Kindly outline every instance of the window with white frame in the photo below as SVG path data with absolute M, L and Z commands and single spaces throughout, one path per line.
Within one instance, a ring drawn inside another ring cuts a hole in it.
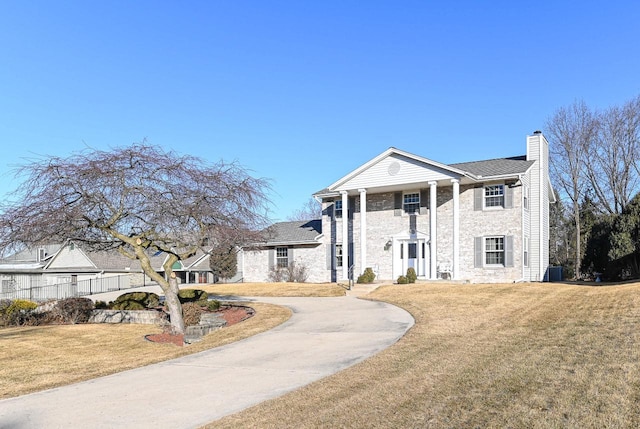
M 529 267 L 529 239 L 528 237 L 524 237 L 523 252 L 523 263 L 525 267 Z
M 413 214 L 419 212 L 420 202 L 420 192 L 414 192 L 412 193 L 407 193 L 403 194 L 403 208 L 405 213 Z
M 486 208 L 495 207 L 504 207 L 504 185 L 500 184 L 501 185 L 489 185 L 485 186 L 484 191 L 484 204 Z
M 343 246 L 340 244 L 336 244 L 336 267 L 342 267 L 343 265 Z
M 287 268 L 288 266 L 288 248 L 284 247 L 277 247 L 276 250 L 276 266 L 279 268 Z
M 335 212 L 335 217 L 337 218 L 341 218 L 342 216 L 342 200 L 336 200 L 334 204 Z
M 485 237 L 485 265 L 505 265 L 504 236 L 498 236 L 496 237 Z
M 523 189 L 523 205 L 525 209 L 529 209 L 529 188 L 526 184 Z

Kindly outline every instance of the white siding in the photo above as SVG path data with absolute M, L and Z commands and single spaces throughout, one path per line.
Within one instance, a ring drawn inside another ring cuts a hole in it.
M 541 281 L 545 279 L 549 263 L 549 195 L 548 156 L 548 143 L 542 134 L 535 134 L 527 137 L 527 159 L 537 161 L 531 168 L 531 185 L 530 189 L 531 201 L 530 217 L 531 235 L 530 247 L 531 253 L 530 269 L 532 281 Z
M 367 169 L 335 189 L 335 191 L 399 185 L 405 185 L 409 188 L 410 184 L 425 183 L 429 181 L 434 181 L 454 178 L 458 177 L 442 169 L 399 155 L 393 154 L 381 160 Z
M 57 268 L 77 268 L 84 267 L 95 268 L 95 266 L 85 254 L 78 247 L 74 247 L 72 251 L 69 246 L 65 246 L 55 257 L 48 268 L 50 269 Z

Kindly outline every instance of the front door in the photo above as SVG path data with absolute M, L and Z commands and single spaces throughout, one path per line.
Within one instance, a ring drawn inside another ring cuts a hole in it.
M 400 272 L 396 272 L 396 278 L 400 275 L 406 275 L 408 268 L 413 268 L 419 278 L 427 275 L 426 266 L 426 254 L 427 248 L 425 239 L 408 239 L 408 240 L 399 240 L 399 247 L 400 265 L 399 263 Z

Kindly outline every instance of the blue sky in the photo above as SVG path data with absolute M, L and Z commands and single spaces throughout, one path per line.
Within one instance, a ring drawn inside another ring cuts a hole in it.
M 555 110 L 581 98 L 594 109 L 620 104 L 640 94 L 640 2 L 543 1 L 531 2 L 341 1 L 50 1 L 2 0 L 0 10 L 0 199 L 17 185 L 9 171 L 33 156 L 68 155 L 87 147 L 106 149 L 147 139 L 150 143 L 210 160 L 237 161 L 257 176 L 272 179 L 273 220 L 282 220 L 303 205 L 313 194 L 392 146 L 445 164 L 524 154 L 526 135 L 541 128 Z

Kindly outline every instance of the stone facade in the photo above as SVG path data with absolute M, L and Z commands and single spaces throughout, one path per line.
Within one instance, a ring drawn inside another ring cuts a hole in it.
M 326 269 L 326 255 L 324 247 L 318 243 L 314 245 L 299 245 L 288 247 L 288 251 L 293 253 L 292 260 L 297 266 L 306 268 L 308 275 L 307 281 L 315 283 L 328 282 L 327 278 L 328 272 Z M 241 259 L 243 282 L 268 282 L 271 268 L 274 264 L 270 259 L 270 248 L 261 248 L 259 249 L 245 249 L 240 252 L 239 258 Z

